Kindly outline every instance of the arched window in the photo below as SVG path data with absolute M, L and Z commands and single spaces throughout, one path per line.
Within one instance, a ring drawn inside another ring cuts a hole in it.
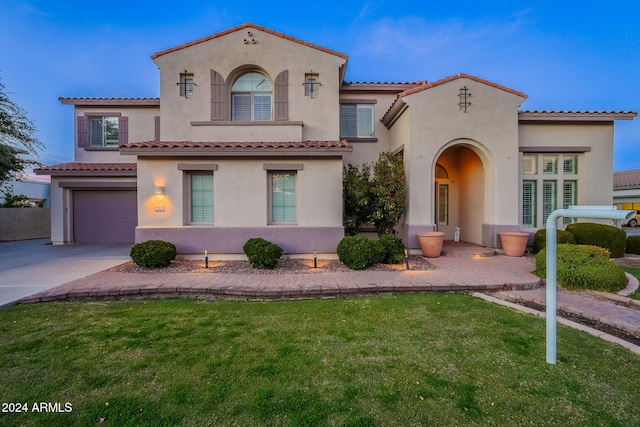
M 442 165 L 438 164 L 436 164 L 435 173 L 435 178 L 438 179 L 449 179 L 448 174 L 446 170 Z
M 231 89 L 232 107 L 232 121 L 268 121 L 272 120 L 272 95 L 273 91 L 271 82 L 263 74 L 256 72 L 249 72 L 240 76 L 234 83 Z

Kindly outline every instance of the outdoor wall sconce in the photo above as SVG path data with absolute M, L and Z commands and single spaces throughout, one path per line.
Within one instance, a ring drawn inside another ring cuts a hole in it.
M 162 186 L 155 186 L 155 194 L 158 195 L 163 195 L 164 193 L 164 187 Z
M 459 109 L 465 113 L 466 113 L 469 106 L 471 106 L 471 102 L 467 99 L 471 97 L 471 94 L 466 86 L 462 87 L 464 88 L 460 88 L 460 91 L 458 96 L 459 98 Z

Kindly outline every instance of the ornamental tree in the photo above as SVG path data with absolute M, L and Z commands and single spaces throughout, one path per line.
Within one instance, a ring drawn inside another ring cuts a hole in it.
M 42 163 L 36 160 L 37 152 L 45 147 L 34 135 L 36 130 L 34 125 L 28 118 L 26 113 L 21 107 L 11 100 L 6 92 L 4 84 L 0 83 L 0 185 L 11 179 L 14 173 L 22 172 L 27 168 L 31 166 L 38 166 Z

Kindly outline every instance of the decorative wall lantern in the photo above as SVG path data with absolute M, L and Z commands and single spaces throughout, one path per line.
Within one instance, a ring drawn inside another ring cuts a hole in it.
M 467 99 L 471 97 L 471 94 L 466 86 L 462 87 L 464 88 L 460 88 L 459 97 L 459 109 L 465 113 L 466 113 L 469 106 L 471 106 L 471 102 Z

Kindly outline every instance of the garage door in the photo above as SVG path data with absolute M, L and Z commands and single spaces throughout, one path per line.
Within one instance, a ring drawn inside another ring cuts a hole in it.
M 73 222 L 74 242 L 79 243 L 94 243 L 98 242 L 105 243 L 135 243 L 135 228 L 137 224 L 137 191 L 93 190 L 74 190 L 73 195 Z

